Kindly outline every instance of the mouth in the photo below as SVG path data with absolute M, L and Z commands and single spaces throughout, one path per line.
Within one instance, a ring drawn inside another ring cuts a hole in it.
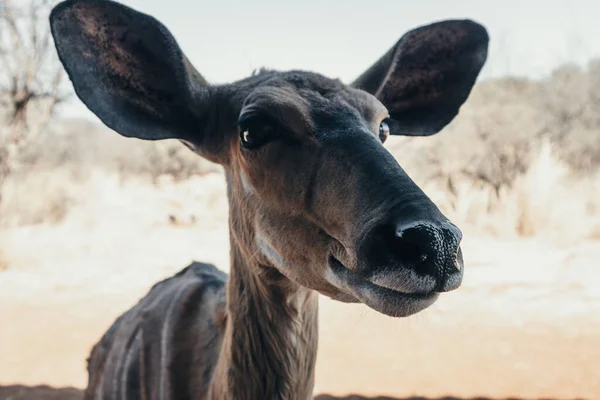
M 358 300 L 369 307 L 379 312 L 392 317 L 406 317 L 417 313 L 432 305 L 438 297 L 439 293 L 435 291 L 420 293 L 406 293 L 378 285 L 358 275 L 346 267 L 339 261 L 333 257 L 329 258 L 329 270 L 328 279 L 330 283 L 339 289 L 350 293 Z

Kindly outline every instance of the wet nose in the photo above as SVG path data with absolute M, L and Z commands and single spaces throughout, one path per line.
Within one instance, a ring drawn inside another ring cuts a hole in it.
M 449 222 L 445 222 L 441 224 L 425 221 L 419 221 L 408 224 L 397 223 L 394 235 L 388 243 L 391 251 L 404 268 L 412 269 L 419 275 L 435 277 L 437 284 L 436 291 L 447 291 L 455 289 L 460 285 L 462 278 L 463 261 L 460 246 L 462 233 L 456 226 Z

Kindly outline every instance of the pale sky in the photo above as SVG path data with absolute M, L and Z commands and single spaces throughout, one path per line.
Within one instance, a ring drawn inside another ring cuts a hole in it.
M 233 81 L 247 76 L 256 68 L 265 67 L 283 70 L 292 69 L 311 70 L 349 82 L 389 49 L 405 31 L 437 20 L 455 18 L 471 18 L 485 25 L 491 38 L 488 60 L 481 77 L 492 77 L 510 74 L 539 78 L 549 74 L 557 65 L 568 62 L 584 65 L 592 58 L 600 56 L 600 4 L 595 0 L 514 0 L 495 1 L 483 0 L 271 0 L 249 1 L 163 0 L 121 0 L 122 3 L 149 14 L 162 21 L 171 31 L 192 63 L 210 82 L 219 83 Z M 61 109 L 67 116 L 92 116 L 79 101 L 73 101 Z

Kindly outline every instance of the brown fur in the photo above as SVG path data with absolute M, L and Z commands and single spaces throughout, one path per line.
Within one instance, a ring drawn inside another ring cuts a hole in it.
M 317 345 L 317 293 L 345 302 L 361 302 L 380 312 L 397 317 L 415 314 L 432 304 L 440 293 L 458 288 L 463 275 L 460 230 L 449 222 L 382 145 L 388 134 L 434 134 L 452 120 L 467 97 L 485 59 L 488 38 L 484 28 L 470 21 L 443 21 L 410 32 L 351 86 L 308 71 L 264 71 L 232 84 L 211 86 L 191 65 L 168 30 L 154 19 L 109 0 L 68 0 L 52 10 L 51 27 L 59 55 L 81 100 L 108 126 L 123 135 L 152 140 L 176 138 L 198 154 L 224 166 L 228 193 L 231 260 L 229 279 L 212 265 L 196 263 L 157 285 L 136 306 L 119 318 L 90 354 L 87 399 L 117 399 L 306 400 L 312 396 Z
M 193 263 L 174 276 L 155 285 L 139 303 L 119 318 L 93 349 L 88 362 L 89 380 L 85 395 L 85 399 L 196 399 L 197 384 L 207 386 L 212 372 L 213 361 L 217 357 L 225 324 L 224 312 L 225 302 L 224 290 L 226 275 L 209 264 Z M 189 379 L 192 373 L 195 379 Z

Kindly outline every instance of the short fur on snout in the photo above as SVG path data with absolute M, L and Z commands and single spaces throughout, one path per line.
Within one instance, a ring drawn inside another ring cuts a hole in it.
M 313 291 L 347 302 L 361 302 L 389 316 L 408 316 L 431 305 L 440 292 L 456 288 L 462 278 L 462 256 L 459 249 L 460 233 L 401 168 L 383 144 L 388 135 L 428 136 L 437 133 L 453 119 L 468 96 L 487 57 L 488 35 L 484 27 L 470 20 L 441 21 L 409 31 L 352 84 L 311 72 L 263 70 L 235 83 L 211 86 L 192 65 L 165 26 L 152 17 L 108 0 L 67 0 L 53 10 L 50 23 L 58 54 L 73 84 L 76 94 L 107 126 L 123 136 L 149 140 L 177 139 L 204 158 L 223 165 L 227 182 L 230 211 L 231 271 L 227 285 L 226 328 L 215 335 L 224 339 L 220 352 L 211 353 L 215 369 L 208 369 L 202 392 L 217 398 L 271 398 L 264 393 L 297 393 L 289 399 L 309 396 L 313 358 L 294 364 L 294 385 L 271 364 L 259 367 L 237 348 L 274 352 L 269 362 L 277 363 L 298 354 L 283 331 L 300 327 L 296 334 L 305 336 L 304 345 L 312 346 L 316 311 Z M 266 388 L 264 382 L 249 383 L 244 374 L 278 375 Z M 258 320 L 267 314 L 281 323 L 267 334 Z M 256 327 L 252 337 L 236 336 L 236 329 L 244 324 Z M 259 347 L 256 336 L 268 335 Z M 222 303 L 205 300 L 210 308 Z M 245 390 L 235 391 L 243 380 Z

